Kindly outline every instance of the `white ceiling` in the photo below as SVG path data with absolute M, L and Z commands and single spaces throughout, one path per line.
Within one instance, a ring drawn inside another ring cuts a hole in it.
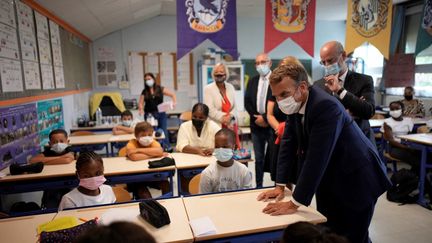
M 176 0 L 78 0 L 35 0 L 41 5 L 91 39 L 94 40 L 105 35 L 123 28 L 143 21 L 150 18 L 161 15 L 175 15 L 176 11 Z M 317 0 L 317 7 L 316 11 L 318 20 L 343 20 L 346 18 L 347 0 Z M 264 0 L 237 0 L 237 16 L 258 17 L 264 17 Z M 408 0 L 393 0 L 394 3 L 404 2 Z

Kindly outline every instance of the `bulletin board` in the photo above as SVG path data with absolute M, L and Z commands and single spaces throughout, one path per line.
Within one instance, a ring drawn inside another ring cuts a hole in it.
M 53 100 L 42 101 L 37 103 L 38 128 L 38 130 L 40 141 L 40 147 L 43 148 L 49 141 L 49 134 L 52 130 L 59 129 L 64 129 L 63 108 L 61 99 L 57 99 Z
M 89 42 L 76 34 L 68 31 L 66 24 L 48 12 L 33 8 L 39 5 L 34 1 L 0 0 L 0 38 L 7 37 L 8 42 L 2 42 L 0 57 L 1 66 L 0 75 L 0 101 L 8 101 L 21 98 L 53 94 L 92 88 Z
M 38 119 L 35 103 L 31 104 L 9 107 L 0 109 L 0 170 L 8 166 L 12 163 L 26 163 L 29 158 L 37 154 L 39 150 L 39 139 L 37 131 Z
M 194 65 L 192 52 L 177 61 L 176 53 L 172 52 L 129 52 L 128 63 L 130 85 L 130 91 L 132 95 L 139 96 L 144 88 L 144 74 L 150 72 L 154 74 L 156 83 L 174 92 L 177 98 L 177 106 L 175 110 L 180 111 L 191 110 L 191 102 L 193 99 L 197 99 L 197 87 L 194 78 Z

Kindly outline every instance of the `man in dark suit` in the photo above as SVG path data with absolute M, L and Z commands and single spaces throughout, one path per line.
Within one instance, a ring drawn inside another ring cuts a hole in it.
M 248 83 L 244 98 L 245 110 L 249 113 L 252 141 L 254 149 L 255 159 L 255 167 L 256 183 L 257 187 L 262 187 L 264 170 L 265 149 L 271 135 L 269 126 L 266 119 L 266 114 L 267 98 L 270 93 L 269 82 L 269 78 L 271 74 L 270 68 L 272 64 L 267 54 L 261 53 L 256 56 L 255 63 L 256 70 L 259 74 L 251 79 Z
M 295 213 L 300 205 L 309 205 L 315 192 L 318 211 L 327 217 L 327 225 L 337 233 L 345 236 L 353 243 L 364 243 L 369 241 L 368 230 L 374 211 L 374 207 L 378 197 L 386 191 L 390 184 L 385 172 L 385 167 L 381 162 L 376 148 L 366 137 L 339 101 L 316 86 L 309 87 L 306 72 L 303 67 L 296 64 L 282 65 L 274 70 L 270 78 L 271 91 L 276 98 L 281 110 L 288 115 L 286 129 L 281 141 L 276 182 L 278 186 L 274 189 L 264 192 L 258 196 L 258 200 L 265 200 L 276 197 L 278 201 L 284 197 L 284 186 L 280 184 L 291 182 L 287 178 L 290 170 L 296 167 L 296 163 L 300 162 L 300 168 L 296 185 L 291 198 L 288 202 L 269 203 L 263 210 L 264 213 L 275 215 Z
M 368 138 L 375 144 L 373 132 L 370 127 L 369 120 L 375 113 L 374 89 L 373 80 L 371 76 L 349 71 L 345 62 L 347 55 L 343 48 L 342 44 L 336 41 L 331 41 L 324 44 L 320 50 L 321 63 L 325 69 L 325 76 L 321 79 L 315 82 L 314 84 L 322 88 L 339 99 L 343 105 L 353 117 L 358 125 Z

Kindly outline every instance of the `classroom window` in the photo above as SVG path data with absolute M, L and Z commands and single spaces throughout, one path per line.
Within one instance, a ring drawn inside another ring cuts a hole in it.
M 414 88 L 417 96 L 422 97 L 432 97 L 432 45 L 430 47 L 424 50 L 416 57 L 415 62 L 416 66 Z M 418 28 L 422 17 L 422 12 L 411 14 L 406 16 L 406 21 L 404 35 L 405 53 L 414 53 L 417 39 Z M 390 95 L 403 95 L 404 87 L 398 88 L 387 88 L 386 93 Z
M 368 75 L 373 76 L 372 77 L 374 81 L 374 86 L 377 86 L 377 80 L 382 77 L 383 67 L 383 61 L 384 57 L 383 56 L 377 48 L 371 44 L 367 43 L 364 43 L 363 45 L 355 49 L 354 54 L 353 52 L 353 57 L 358 58 L 360 58 L 364 60 L 364 73 Z

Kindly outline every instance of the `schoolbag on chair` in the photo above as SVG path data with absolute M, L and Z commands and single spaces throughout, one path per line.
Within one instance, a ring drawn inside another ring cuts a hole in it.
M 418 198 L 418 193 L 413 193 L 418 187 L 419 179 L 417 175 L 413 172 L 407 169 L 400 169 L 392 175 L 390 179 L 393 185 L 387 192 L 387 199 L 390 201 L 399 203 L 404 204 L 415 203 Z

